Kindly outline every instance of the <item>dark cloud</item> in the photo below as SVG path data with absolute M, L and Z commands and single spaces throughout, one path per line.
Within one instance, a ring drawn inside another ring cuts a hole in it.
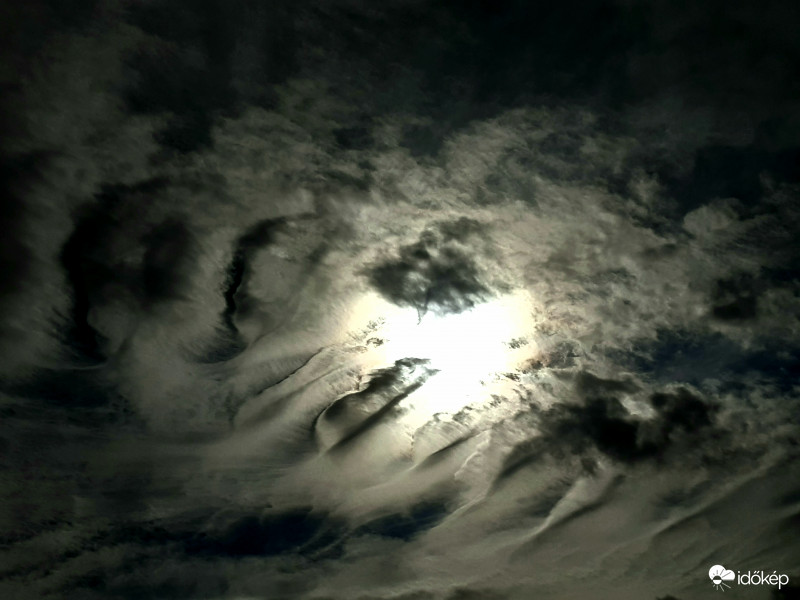
M 448 597 L 448 600 L 498 600 L 503 597 L 496 592 L 489 590 L 475 590 L 462 588 L 454 591 L 452 595 Z
M 525 466 L 552 456 L 567 458 L 580 458 L 583 466 L 592 470 L 592 453 L 596 451 L 609 458 L 624 463 L 634 463 L 645 460 L 666 458 L 673 444 L 686 444 L 694 436 L 713 427 L 717 406 L 704 400 L 683 388 L 670 392 L 660 392 L 650 395 L 648 402 L 655 412 L 654 417 L 643 417 L 631 413 L 617 397 L 618 393 L 635 393 L 639 388 L 631 382 L 602 379 L 582 371 L 576 379 L 576 391 L 584 398 L 580 402 L 563 404 L 538 414 L 536 419 L 540 434 L 518 445 L 507 458 L 498 480 L 499 483 Z M 545 508 L 551 507 L 551 503 L 546 501 Z
M 4 299 L 18 289 L 29 275 L 30 265 L 32 258 L 30 249 L 26 247 L 24 240 L 24 232 L 26 221 L 25 197 L 29 184 L 36 178 L 39 165 L 46 157 L 35 155 L 29 155 L 4 162 L 0 171 L 0 184 L 2 188 L 2 196 L 0 200 L 0 211 L 7 231 L 0 243 L 0 297 Z
M 248 298 L 246 290 L 246 280 L 248 265 L 260 249 L 269 245 L 272 241 L 276 228 L 285 223 L 285 218 L 265 220 L 253 226 L 237 240 L 232 260 L 228 272 L 228 284 L 224 292 L 225 303 L 226 307 L 222 317 L 231 329 L 236 329 L 234 321 L 237 311 L 246 313 L 248 309 L 248 302 L 254 301 Z
M 757 293 L 754 282 L 745 274 L 741 277 L 718 280 L 713 295 L 713 313 L 715 317 L 725 320 L 741 320 L 754 318 L 757 313 Z
M 233 108 L 236 98 L 235 92 L 231 85 L 231 58 L 236 36 L 232 19 L 221 3 L 209 1 L 188 7 L 166 2 L 157 2 L 133 6 L 133 21 L 146 32 L 156 37 L 156 43 L 142 50 L 130 61 L 133 73 L 132 81 L 127 94 L 127 103 L 132 111 L 143 113 L 167 112 L 170 116 L 165 127 L 157 133 L 157 140 L 165 147 L 184 153 L 195 151 L 212 144 L 211 128 L 216 117 Z
M 337 439 L 330 449 L 335 452 L 342 452 L 383 421 L 402 411 L 399 404 L 424 385 L 425 381 L 437 371 L 427 366 L 428 360 L 409 357 L 398 361 L 391 367 L 372 373 L 368 382 L 363 390 L 342 397 L 330 404 L 318 418 L 318 425 L 328 425 L 334 429 Z
M 592 397 L 603 396 L 608 394 L 629 393 L 638 391 L 639 387 L 632 381 L 626 380 L 603 379 L 589 372 L 582 371 L 577 374 L 575 381 L 576 389 L 581 396 L 586 397 Z
M 461 446 L 474 437 L 477 433 L 470 433 L 451 442 L 426 457 L 424 461 L 420 464 L 418 468 L 424 468 L 435 467 L 439 462 L 446 460 L 454 452 L 458 450 Z
M 413 307 L 421 316 L 429 310 L 440 313 L 459 313 L 492 295 L 490 289 L 481 281 L 482 275 L 478 266 L 467 249 L 452 241 L 462 242 L 480 229 L 474 221 L 462 220 L 457 222 L 442 225 L 439 232 L 428 230 L 421 235 L 418 242 L 400 248 L 398 257 L 373 266 L 368 272 L 371 285 L 389 300 L 399 305 Z
M 169 219 L 159 225 L 145 236 L 145 242 L 146 248 L 143 260 L 143 286 L 145 298 L 152 302 L 179 298 L 188 286 L 185 277 L 191 267 L 186 264 L 192 248 L 192 235 L 186 224 L 178 220 Z
M 658 452 L 659 448 L 656 441 L 647 436 L 641 423 L 630 417 L 617 399 L 600 397 L 587 400 L 583 406 L 567 409 L 565 414 L 552 420 L 546 418 L 552 437 L 564 443 L 575 453 L 582 453 L 593 445 L 602 453 L 614 459 L 630 462 L 653 456 Z
M 155 280 L 168 275 L 159 272 L 166 265 L 157 265 L 159 261 L 180 260 L 180 254 L 165 256 L 158 249 L 159 236 L 157 232 L 149 234 L 149 247 L 145 252 L 146 281 L 140 281 L 140 267 L 121 262 L 116 251 L 123 244 L 137 243 L 129 238 L 129 231 L 145 224 L 140 222 L 132 227 L 128 218 L 134 210 L 143 211 L 153 200 L 153 195 L 165 189 L 166 181 L 154 180 L 134 186 L 110 186 L 101 193 L 95 204 L 84 207 L 76 218 L 76 226 L 63 246 L 60 258 L 73 292 L 72 320 L 70 337 L 74 340 L 77 349 L 91 356 L 99 356 L 102 352 L 100 334 L 90 323 L 90 310 L 106 303 L 114 296 L 130 294 L 132 298 L 147 300 L 145 294 L 155 297 L 165 292 L 164 281 Z M 179 239 L 169 240 L 173 251 L 184 251 L 189 239 L 184 231 Z
M 207 533 L 196 535 L 185 541 L 185 551 L 189 554 L 232 557 L 255 556 L 267 556 L 289 552 L 311 553 L 331 543 L 329 532 L 331 525 L 325 515 L 315 515 L 307 507 L 275 515 L 255 516 L 246 516 L 236 520 L 219 533 Z
M 1 387 L 6 391 L 26 397 L 45 401 L 51 404 L 78 409 L 82 408 L 107 406 L 115 394 L 113 388 L 104 378 L 102 373 L 95 369 L 71 369 L 67 368 L 53 369 L 41 368 L 15 382 L 8 382 Z
M 445 503 L 431 502 L 420 502 L 410 508 L 408 512 L 393 514 L 379 517 L 357 528 L 353 534 L 362 536 L 366 534 L 399 539 L 407 541 L 422 532 L 434 526 L 449 513 L 449 508 Z
M 357 126 L 338 129 L 333 132 L 338 145 L 345 149 L 363 150 L 369 148 L 374 142 L 369 128 L 364 126 Z

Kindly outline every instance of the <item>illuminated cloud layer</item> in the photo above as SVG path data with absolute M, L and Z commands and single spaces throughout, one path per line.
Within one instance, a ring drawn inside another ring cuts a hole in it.
M 800 412 L 800 114 L 797 103 L 797 5 L 713 1 L 679 9 L 666 2 L 562 2 L 556 7 L 520 2 L 232 2 L 173 0 L 58 3 L 49 0 L 5 9 L 13 30 L 3 42 L 2 200 L 0 363 L 0 596 L 11 598 L 124 599 L 431 600 L 708 598 L 708 567 L 778 570 L 800 586 L 798 419 Z M 750 590 L 753 598 L 779 597 L 768 587 Z

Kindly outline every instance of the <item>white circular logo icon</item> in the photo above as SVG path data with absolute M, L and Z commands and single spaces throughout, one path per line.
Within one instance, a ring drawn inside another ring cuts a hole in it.
M 711 579 L 713 587 L 718 590 L 724 591 L 724 588 L 730 588 L 730 586 L 724 582 L 731 581 L 735 579 L 734 571 L 725 569 L 722 565 L 714 565 L 709 570 L 709 578 Z

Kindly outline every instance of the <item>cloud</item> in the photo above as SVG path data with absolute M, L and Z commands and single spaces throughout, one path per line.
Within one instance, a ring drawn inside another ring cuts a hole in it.
M 776 568 L 797 550 L 798 259 L 797 110 L 791 63 L 797 56 L 792 5 L 751 8 L 739 2 L 677 10 L 664 3 L 605 2 L 587 10 L 573 1 L 552 10 L 511 2 L 465 4 L 305 2 L 271 6 L 159 1 L 142 5 L 86 3 L 67 9 L 48 1 L 12 10 L 21 23 L 2 43 L 3 73 L 2 213 L 8 230 L 0 243 L 3 490 L 3 592 L 10 597 L 110 598 L 171 597 L 452 600 L 487 598 L 694 597 L 709 549 Z M 420 327 L 455 314 L 467 324 L 454 354 L 488 354 L 488 341 L 468 337 L 494 327 L 469 327 L 471 309 L 519 299 L 503 372 L 485 374 L 463 398 L 458 376 L 443 386 L 423 347 L 381 363 L 384 320 L 416 310 Z
M 416 390 L 423 386 L 426 380 L 437 371 L 426 366 L 427 361 L 423 359 L 406 358 L 398 361 L 391 367 L 373 372 L 364 389 L 344 396 L 332 403 L 319 415 L 316 425 L 316 433 L 321 442 L 333 435 L 331 451 L 341 451 L 367 433 L 385 419 L 391 419 L 394 413 L 403 410 L 398 405 Z M 334 431 L 325 432 L 326 426 Z
M 462 216 L 460 221 L 440 224 L 439 231 L 424 231 L 417 243 L 400 247 L 398 257 L 370 267 L 369 276 L 371 283 L 381 294 L 394 303 L 415 308 L 421 316 L 430 310 L 444 314 L 461 312 L 490 296 L 490 289 L 482 283 L 479 268 L 470 254 L 461 244 L 480 230 L 479 224 Z
M 598 457 L 630 465 L 645 460 L 674 460 L 675 454 L 672 446 L 677 444 L 684 453 L 702 437 L 706 437 L 713 430 L 716 405 L 703 400 L 685 388 L 670 391 L 650 393 L 642 406 L 623 403 L 622 398 L 631 398 L 641 389 L 631 381 L 604 380 L 586 372 L 579 372 L 575 378 L 575 386 L 579 400 L 558 404 L 546 410 L 535 409 L 530 416 L 539 433 L 519 443 L 511 450 L 498 474 L 497 484 L 518 473 L 521 468 L 547 460 L 551 457 L 573 463 L 578 459 L 580 464 L 591 473 L 596 467 Z M 700 451 L 696 445 L 693 452 Z

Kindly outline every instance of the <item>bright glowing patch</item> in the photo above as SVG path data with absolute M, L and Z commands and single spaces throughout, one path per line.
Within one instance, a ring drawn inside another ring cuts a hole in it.
M 379 324 L 371 335 L 375 346 L 371 353 L 369 362 L 371 368 L 379 368 L 404 358 L 418 358 L 430 360 L 430 366 L 439 372 L 408 400 L 414 409 L 410 418 L 415 424 L 421 424 L 437 413 L 452 413 L 475 401 L 487 397 L 497 375 L 514 370 L 524 355 L 528 356 L 531 350 L 528 345 L 519 350 L 519 343 L 512 343 L 531 331 L 532 320 L 529 301 L 522 293 L 502 297 L 457 314 L 439 315 L 429 312 L 419 318 L 416 311 L 400 309 L 376 297 L 365 299 L 356 311 L 362 318 L 369 313 Z

